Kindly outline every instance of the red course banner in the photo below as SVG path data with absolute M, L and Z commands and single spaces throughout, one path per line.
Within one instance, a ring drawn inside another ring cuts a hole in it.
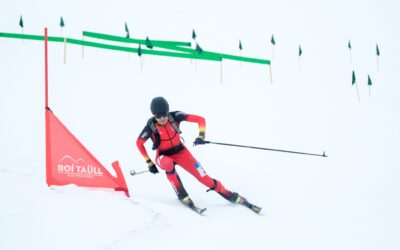
M 78 140 L 62 123 L 53 113 L 51 110 L 47 109 L 46 112 L 46 180 L 48 185 L 64 185 L 73 184 L 84 187 L 111 188 L 117 191 L 124 191 L 129 198 L 129 192 L 124 177 L 117 161 L 112 164 L 112 165 L 118 177 L 113 177 L 107 170 Z

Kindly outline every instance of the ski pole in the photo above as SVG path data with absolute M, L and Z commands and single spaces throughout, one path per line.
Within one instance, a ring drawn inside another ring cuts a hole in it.
M 132 169 L 130 172 L 130 173 L 132 176 L 145 173 L 149 172 L 149 170 L 145 170 L 137 172 L 136 171 Z
M 261 147 L 249 146 L 233 144 L 217 142 L 209 141 L 204 141 L 205 144 L 212 144 L 228 146 L 240 147 L 245 148 L 256 149 L 272 151 L 287 153 L 299 154 L 306 155 L 314 156 L 327 157 L 324 150 L 323 154 L 319 154 L 309 153 L 294 151 L 285 150 L 268 148 Z

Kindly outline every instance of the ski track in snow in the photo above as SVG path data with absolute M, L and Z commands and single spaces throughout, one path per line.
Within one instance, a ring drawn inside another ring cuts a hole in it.
M 110 242 L 104 245 L 101 249 L 102 250 L 110 250 L 119 249 L 119 245 L 123 242 L 135 237 L 135 236 L 149 233 L 150 232 L 156 227 L 160 227 L 160 213 L 157 212 L 152 209 L 145 206 L 141 206 L 147 209 L 152 212 L 152 216 L 149 220 L 144 222 L 144 226 L 142 228 L 138 229 L 136 228 L 124 233 L 123 236 L 114 239 Z

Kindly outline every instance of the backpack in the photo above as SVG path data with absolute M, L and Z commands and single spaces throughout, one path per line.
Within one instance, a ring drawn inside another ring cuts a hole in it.
M 159 132 L 156 125 L 155 126 L 156 121 L 154 117 L 153 117 L 148 120 L 147 124 L 151 130 L 151 131 L 155 138 L 153 140 L 153 137 L 149 137 L 152 139 L 153 143 L 152 149 L 155 150 L 159 147 L 161 141 L 160 138 Z M 173 116 L 173 113 L 169 113 L 168 115 L 168 119 L 173 129 L 179 134 L 183 133 L 180 131 L 178 124 Z

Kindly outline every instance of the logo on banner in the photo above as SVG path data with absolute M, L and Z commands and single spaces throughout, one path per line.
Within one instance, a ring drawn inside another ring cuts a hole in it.
M 70 177 L 80 177 L 85 178 L 102 177 L 103 173 L 101 172 L 101 168 L 92 164 L 87 164 L 84 160 L 80 158 L 76 160 L 74 159 L 69 155 L 64 155 L 59 161 L 57 165 L 57 170 L 59 174 L 64 174 Z

